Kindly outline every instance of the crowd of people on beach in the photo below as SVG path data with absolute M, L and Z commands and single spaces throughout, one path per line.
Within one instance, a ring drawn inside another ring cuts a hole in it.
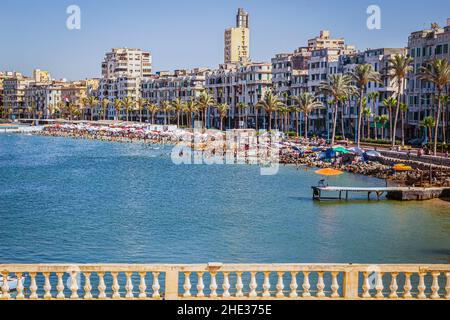
M 406 184 L 409 179 L 411 184 L 417 183 L 418 178 L 423 178 L 424 172 L 418 169 L 413 169 L 408 172 L 395 172 L 390 165 L 384 164 L 376 159 L 381 155 L 375 150 L 368 151 L 358 148 L 348 148 L 350 142 L 342 140 L 338 146 L 328 146 L 325 139 L 315 138 L 310 139 L 300 138 L 290 138 L 280 133 L 275 142 L 269 139 L 269 146 L 276 144 L 279 164 L 323 168 L 334 168 L 344 171 L 371 176 L 383 179 L 395 180 L 399 184 Z M 212 156 L 222 155 L 224 158 L 230 149 L 225 139 L 229 138 L 226 133 L 216 130 L 199 130 L 172 128 L 165 126 L 131 125 L 127 124 L 105 125 L 75 124 L 58 124 L 47 126 L 37 134 L 56 137 L 68 137 L 72 138 L 131 143 L 168 144 L 176 145 L 181 143 L 196 151 L 208 152 Z M 274 134 L 265 133 L 263 134 L 254 132 L 245 136 L 247 140 L 249 136 L 256 137 L 256 145 L 246 141 L 242 143 L 236 142 L 232 144 L 231 150 L 235 158 L 243 156 L 245 164 L 258 163 L 258 161 L 250 161 L 253 147 L 260 149 L 263 144 L 262 136 Z M 418 156 L 425 154 L 424 150 L 419 149 Z M 184 151 L 180 151 L 182 157 Z

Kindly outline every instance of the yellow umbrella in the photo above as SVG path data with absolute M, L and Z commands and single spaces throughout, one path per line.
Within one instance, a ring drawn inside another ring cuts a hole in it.
M 315 173 L 320 175 L 327 176 L 337 176 L 343 174 L 343 172 L 335 169 L 327 168 L 325 169 L 321 169 L 316 171 Z
M 412 167 L 404 165 L 405 164 L 398 164 L 393 167 L 393 170 L 398 171 L 411 171 L 413 170 Z

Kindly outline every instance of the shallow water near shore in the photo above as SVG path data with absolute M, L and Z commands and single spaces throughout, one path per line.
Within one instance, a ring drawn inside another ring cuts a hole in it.
M 311 188 L 320 178 L 310 169 L 281 166 L 276 176 L 261 176 L 259 167 L 240 165 L 174 165 L 170 158 L 171 147 L 32 136 L 0 134 L 0 263 L 50 263 L 55 262 L 104 263 L 203 263 L 212 261 L 254 263 L 446 263 L 450 262 L 450 202 L 439 200 L 424 202 L 365 201 L 364 196 L 351 202 L 313 202 Z M 385 186 L 385 181 L 359 175 L 346 174 L 329 180 L 329 185 L 360 186 Z

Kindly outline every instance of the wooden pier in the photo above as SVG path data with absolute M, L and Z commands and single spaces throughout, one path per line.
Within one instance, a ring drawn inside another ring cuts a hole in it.
M 342 200 L 349 201 L 349 195 L 352 193 L 362 193 L 367 194 L 367 199 L 371 201 L 371 195 L 376 194 L 376 200 L 380 201 L 383 195 L 386 194 L 386 198 L 390 200 L 407 201 L 414 201 L 412 200 L 420 201 L 433 199 L 450 196 L 450 188 L 420 188 L 410 187 L 412 188 L 404 187 L 370 187 L 366 188 L 362 187 L 339 187 L 335 186 L 315 187 L 313 185 L 313 199 L 318 201 L 329 200 Z M 338 195 L 332 196 L 324 195 L 324 193 L 333 193 Z

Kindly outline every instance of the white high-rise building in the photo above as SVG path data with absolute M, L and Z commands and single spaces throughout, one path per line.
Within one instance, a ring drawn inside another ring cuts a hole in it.
M 115 48 L 110 52 L 106 53 L 102 66 L 102 76 L 106 78 L 133 77 L 137 77 L 141 78 L 150 77 L 152 72 L 152 57 L 150 52 L 142 51 L 141 49 Z

